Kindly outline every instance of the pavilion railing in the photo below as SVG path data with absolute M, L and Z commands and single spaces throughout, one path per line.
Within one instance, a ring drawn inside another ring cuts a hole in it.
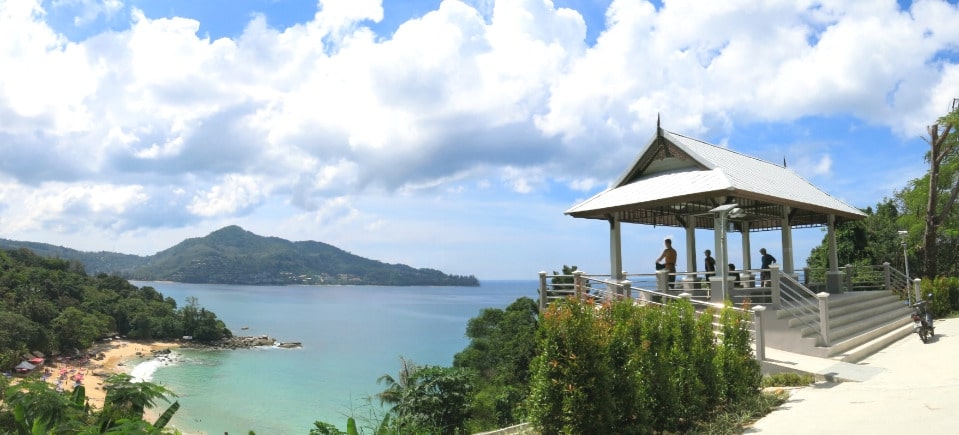
M 719 316 L 725 305 L 693 299 L 691 294 L 684 292 L 677 293 L 673 290 L 665 291 L 641 287 L 633 287 L 631 280 L 613 281 L 606 275 L 588 275 L 580 270 L 570 275 L 549 275 L 545 272 L 539 272 L 539 283 L 540 308 L 545 309 L 548 304 L 564 298 L 574 298 L 582 300 L 590 299 L 600 304 L 617 300 L 631 300 L 636 304 L 662 306 L 679 299 L 689 300 L 698 316 L 704 313 L 708 307 L 715 309 L 714 318 L 712 322 L 714 334 L 721 340 L 722 332 Z M 750 331 L 754 344 L 755 356 L 758 361 L 765 360 L 765 346 L 761 314 L 765 307 L 755 306 L 751 312 Z M 729 307 L 732 309 L 745 312 L 743 308 Z
M 838 269 L 841 274 L 844 291 L 867 291 L 890 290 L 907 300 L 908 290 L 912 287 L 911 282 L 904 273 L 893 267 L 887 262 L 880 265 L 863 265 L 859 266 L 847 265 Z M 816 292 L 825 290 L 828 268 L 807 268 L 802 269 L 799 279 L 806 287 Z
M 671 300 L 681 298 L 690 299 L 698 313 L 710 306 L 722 308 L 722 300 L 718 289 L 722 283 L 721 279 L 698 272 L 685 272 L 669 273 L 662 271 L 646 274 L 622 274 L 622 280 L 614 280 L 608 275 L 588 275 L 584 272 L 578 271 L 571 275 L 554 275 L 547 277 L 546 272 L 540 272 L 540 306 L 545 307 L 555 300 L 568 297 L 591 298 L 598 303 L 620 299 L 630 299 L 643 304 L 664 304 Z M 727 298 L 737 305 L 783 309 L 819 337 L 820 345 L 829 346 L 829 293 L 824 292 L 827 271 L 807 268 L 800 274 L 782 273 L 779 266 L 774 264 L 768 271 L 768 280 L 760 280 L 762 270 L 736 270 L 736 277 L 727 282 Z M 847 266 L 832 274 L 839 277 L 844 292 L 889 290 L 910 302 L 920 299 L 920 283 L 918 279 L 908 282 L 906 275 L 887 264 L 877 266 Z M 764 352 L 759 345 L 762 341 L 761 320 L 758 312 L 754 312 L 754 338 L 757 344 L 757 356 Z M 676 277 L 671 283 L 669 276 Z

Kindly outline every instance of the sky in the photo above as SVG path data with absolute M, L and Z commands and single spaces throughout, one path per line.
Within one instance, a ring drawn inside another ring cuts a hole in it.
M 856 208 L 872 207 L 925 173 L 926 127 L 948 112 L 959 91 L 959 11 L 955 0 L 646 1 L 642 0 L 208 0 L 0 0 L 0 238 L 48 243 L 83 250 L 149 255 L 231 224 L 263 236 L 322 241 L 363 257 L 485 279 L 536 279 L 538 273 L 574 264 L 588 273 L 609 273 L 609 235 L 607 222 L 568 217 L 565 210 L 605 189 L 625 171 L 654 133 L 658 116 L 663 128 L 786 166 L 828 193 Z M 683 229 L 623 225 L 623 263 L 628 273 L 650 272 L 667 236 L 682 250 Z M 796 263 L 800 267 L 825 233 L 818 228 L 793 231 Z M 752 246 L 782 256 L 779 232 L 753 233 Z M 711 232 L 697 232 L 700 250 L 712 241 Z M 684 251 L 677 267 L 685 271 Z M 734 248 L 729 259 L 742 261 Z

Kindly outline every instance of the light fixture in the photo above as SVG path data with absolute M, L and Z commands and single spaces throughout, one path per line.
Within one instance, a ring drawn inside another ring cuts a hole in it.
M 715 214 L 719 221 L 718 225 L 714 225 L 716 231 L 719 231 L 719 239 L 720 245 L 717 254 L 717 263 L 720 264 L 719 269 L 721 280 L 720 286 L 722 294 L 722 299 L 728 298 L 728 284 L 727 279 L 729 275 L 727 263 L 728 263 L 727 240 L 727 219 L 737 219 L 745 217 L 746 213 L 736 204 L 725 204 L 709 210 Z
M 904 261 L 905 267 L 906 285 L 905 289 L 907 297 L 908 298 L 910 294 L 910 284 L 909 270 L 907 250 L 907 243 L 908 231 L 904 230 L 899 230 L 898 234 L 901 240 L 901 244 L 903 249 Z M 918 302 L 918 296 L 917 299 Z

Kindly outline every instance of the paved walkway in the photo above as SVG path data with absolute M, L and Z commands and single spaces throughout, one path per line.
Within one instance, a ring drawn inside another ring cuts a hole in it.
M 935 321 L 936 335 L 924 345 L 916 334 L 912 334 L 857 364 L 842 363 L 831 360 L 808 357 L 767 349 L 767 357 L 808 372 L 831 375 L 844 381 L 837 383 L 821 382 L 812 387 L 793 390 L 790 399 L 778 409 L 755 423 L 746 433 L 758 434 L 959 434 L 959 318 Z

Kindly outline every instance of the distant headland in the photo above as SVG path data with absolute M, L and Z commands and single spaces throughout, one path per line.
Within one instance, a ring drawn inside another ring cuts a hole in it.
M 313 241 L 292 242 L 281 238 L 260 236 L 234 225 L 215 231 L 204 237 L 187 239 L 152 256 L 141 256 L 108 252 L 85 252 L 48 244 L 0 239 L 0 248 L 9 249 L 26 248 L 41 256 L 59 258 L 73 262 L 90 274 L 106 274 L 117 275 L 130 280 L 155 281 L 171 281 L 185 283 L 258 285 L 371 285 L 394 286 L 478 286 L 480 281 L 474 276 L 450 275 L 434 269 L 416 268 L 401 264 L 390 264 L 357 256 L 325 243 Z

